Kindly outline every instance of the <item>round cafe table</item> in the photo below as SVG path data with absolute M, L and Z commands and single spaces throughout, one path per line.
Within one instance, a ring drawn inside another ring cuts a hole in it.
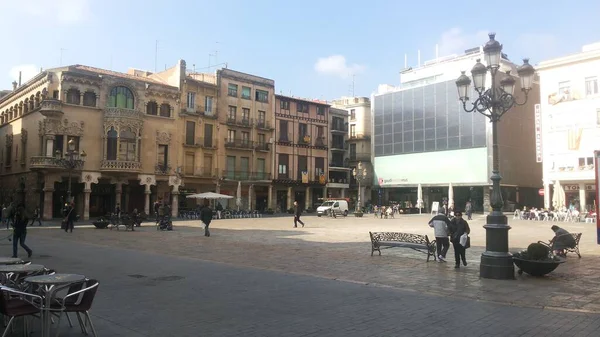
M 42 271 L 44 268 L 44 266 L 39 264 L 31 264 L 27 265 L 23 264 L 13 264 L 11 265 L 0 265 L 0 273 L 29 273 Z
M 42 337 L 50 337 L 50 320 L 51 316 L 49 310 L 52 302 L 55 296 L 55 287 L 68 284 L 80 282 L 85 280 L 85 276 L 77 274 L 57 274 L 51 275 L 45 275 L 33 276 L 25 278 L 25 282 L 38 285 L 45 291 L 44 302 L 44 310 L 42 310 Z
M 23 263 L 23 260 L 19 258 L 5 257 L 0 257 L 0 265 L 5 265 L 18 264 Z

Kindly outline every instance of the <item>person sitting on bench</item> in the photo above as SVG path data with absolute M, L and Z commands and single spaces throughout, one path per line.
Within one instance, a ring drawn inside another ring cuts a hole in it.
M 554 254 L 560 256 L 566 256 L 565 249 L 569 248 L 573 248 L 576 246 L 576 242 L 573 236 L 566 230 L 555 225 L 550 228 L 555 232 L 555 236 L 550 241 L 550 245 L 554 251 Z

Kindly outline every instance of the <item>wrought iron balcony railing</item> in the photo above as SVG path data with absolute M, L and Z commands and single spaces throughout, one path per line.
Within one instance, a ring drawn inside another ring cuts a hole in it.
M 252 150 L 254 145 L 254 142 L 247 139 L 229 138 L 225 138 L 225 146 L 226 148 L 230 148 L 245 149 Z

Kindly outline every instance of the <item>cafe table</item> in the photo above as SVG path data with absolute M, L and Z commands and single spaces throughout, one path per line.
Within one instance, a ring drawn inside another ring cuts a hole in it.
M 25 278 L 25 282 L 39 286 L 44 292 L 44 305 L 42 309 L 42 337 L 50 337 L 50 323 L 51 313 L 50 308 L 56 294 L 56 287 L 84 281 L 85 277 L 84 275 L 74 274 L 58 274 L 33 276 Z
M 18 264 L 23 263 L 23 260 L 19 258 L 7 257 L 0 257 L 0 265 L 7 265 Z
M 8 280 L 7 274 L 14 273 L 19 275 L 35 273 L 40 272 L 44 270 L 44 266 L 39 264 L 30 264 L 26 265 L 22 264 L 13 264 L 11 265 L 0 265 L 0 274 L 4 274 L 4 280 L 7 280 L 7 283 L 15 283 L 18 281 L 18 277 L 14 280 Z M 17 284 L 5 284 L 8 286 L 15 286 L 20 289 Z

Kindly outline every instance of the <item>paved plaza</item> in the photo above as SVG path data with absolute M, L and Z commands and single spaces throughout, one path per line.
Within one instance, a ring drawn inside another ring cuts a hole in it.
M 479 280 L 478 261 L 484 242 L 483 217 L 479 216 L 471 222 L 473 247 L 467 251 L 469 266 L 456 271 L 451 263 L 425 262 L 425 255 L 405 249 L 385 249 L 382 256 L 371 257 L 368 231 L 396 231 L 431 234 L 432 230 L 426 225 L 429 216 L 416 215 L 385 220 L 375 219 L 371 216 L 332 219 L 306 216 L 306 228 L 292 228 L 292 217 L 220 220 L 213 222 L 210 239 L 205 237 L 198 221 L 176 221 L 174 232 L 157 232 L 150 222 L 135 232 L 100 230 L 81 224 L 71 235 L 50 226 L 30 228 L 28 242 L 35 251 L 32 260 L 64 272 L 76 272 L 99 279 L 101 284 L 92 313 L 101 336 L 422 336 L 440 333 L 450 336 L 544 336 L 552 333 L 567 336 L 597 336 L 600 332 L 600 248 L 595 244 L 595 224 L 563 224 L 570 232 L 582 232 L 582 259 L 573 256 L 548 277 L 539 279 L 523 275 L 512 281 Z M 511 221 L 511 247 L 517 250 L 534 241 L 551 238 L 550 222 Z M 62 336 L 80 335 L 75 328 Z

